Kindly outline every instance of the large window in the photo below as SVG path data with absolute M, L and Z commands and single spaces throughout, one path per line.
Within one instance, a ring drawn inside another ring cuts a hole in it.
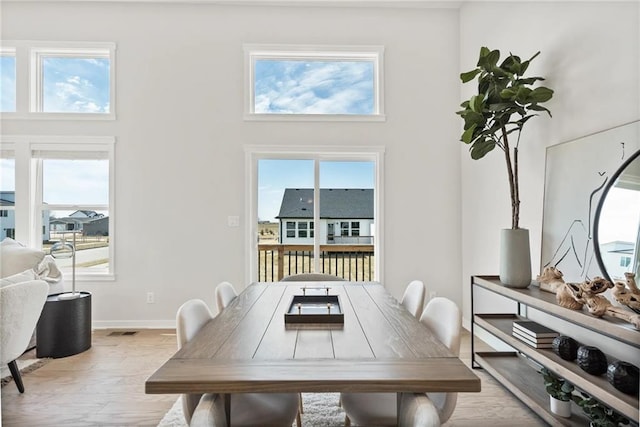
M 2 138 L 2 180 L 0 184 L 0 193 L 4 209 L 16 215 L 1 218 L 3 237 L 12 237 L 27 245 L 48 251 L 52 244 L 61 241 L 71 242 L 75 234 L 76 244 L 76 274 L 79 279 L 88 278 L 113 277 L 113 233 L 114 229 L 113 212 L 113 177 L 114 139 L 110 137 L 47 137 L 7 136 Z M 71 261 L 62 259 L 57 261 L 63 272 L 70 274 Z
M 248 189 L 247 214 L 251 247 L 248 268 L 248 280 L 276 281 L 287 275 L 303 272 L 322 272 L 356 280 L 371 280 L 381 276 L 380 265 L 382 242 L 380 231 L 383 221 L 381 215 L 382 193 L 383 147 L 286 147 L 246 146 L 249 181 L 252 185 Z
M 246 86 L 245 118 L 252 120 L 258 119 L 351 120 L 384 120 L 382 81 L 383 47 L 270 46 L 245 45 Z
M 5 113 L 7 118 L 77 119 L 115 119 L 115 44 L 99 42 L 57 42 L 5 41 L 1 51 L 0 62 L 2 100 L 1 111 Z

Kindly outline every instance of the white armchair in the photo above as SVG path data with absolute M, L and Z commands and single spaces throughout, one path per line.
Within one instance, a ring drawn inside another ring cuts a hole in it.
M 49 287 L 44 280 L 31 280 L 17 283 L 11 283 L 0 287 L 0 363 L 8 365 L 15 382 L 20 393 L 24 393 L 24 388 L 19 370 L 15 361 L 27 348 L 46 300 Z

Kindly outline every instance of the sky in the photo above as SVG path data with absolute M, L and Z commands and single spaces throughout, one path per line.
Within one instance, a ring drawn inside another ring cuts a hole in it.
M 255 64 L 255 113 L 281 114 L 374 114 L 374 64 L 370 61 L 313 61 L 291 60 L 257 60 Z

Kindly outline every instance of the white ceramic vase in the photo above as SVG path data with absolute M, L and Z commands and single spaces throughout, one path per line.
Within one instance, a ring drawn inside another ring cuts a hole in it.
M 531 262 L 529 238 L 529 229 L 501 229 L 500 256 L 500 280 L 505 286 L 517 288 L 527 288 L 531 283 L 532 278 L 531 271 Z
M 568 418 L 571 417 L 571 401 L 563 401 L 555 398 L 549 395 L 550 399 L 550 406 L 551 412 L 562 417 Z

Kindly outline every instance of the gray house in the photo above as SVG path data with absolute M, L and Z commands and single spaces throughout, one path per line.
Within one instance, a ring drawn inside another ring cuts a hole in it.
M 314 211 L 314 204 L 313 189 L 299 189 L 287 188 L 284 193 L 279 214 L 276 218 L 279 220 L 279 227 L 280 243 L 293 244 L 313 244 L 316 231 L 321 244 L 373 244 L 374 206 L 374 189 L 320 189 L 320 206 L 319 215 L 320 223 L 316 225 L 313 221 Z
M 15 238 L 15 191 L 0 191 L 0 241 L 7 237 L 11 238 Z M 42 237 L 43 241 L 48 241 L 50 237 L 49 228 L 49 211 L 45 209 L 42 213 L 43 234 Z
M 88 210 L 77 210 L 67 217 L 57 218 L 51 218 L 50 223 L 51 231 L 55 232 L 74 231 L 82 231 L 83 234 L 88 236 L 92 235 L 107 236 L 109 227 L 109 218 L 97 212 Z

